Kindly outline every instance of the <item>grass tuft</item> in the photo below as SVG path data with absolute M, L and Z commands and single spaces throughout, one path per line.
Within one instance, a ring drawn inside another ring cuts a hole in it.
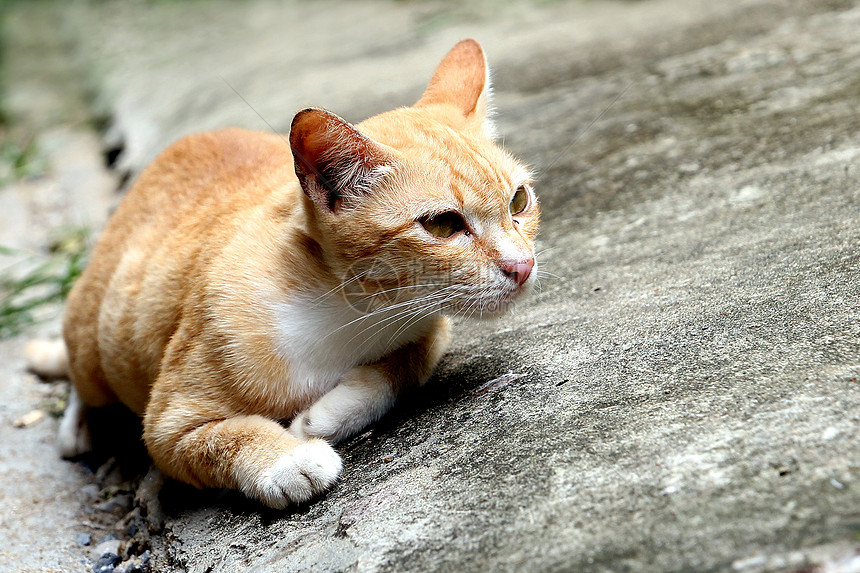
M 44 316 L 39 312 L 49 305 L 63 302 L 86 264 L 89 232 L 85 227 L 63 227 L 53 231 L 48 255 L 40 257 L 26 254 L 18 250 L 0 246 L 0 255 L 15 256 L 21 260 L 0 271 L 0 340 L 19 334 L 28 327 L 36 323 Z
M 46 169 L 45 162 L 39 151 L 35 137 L 31 137 L 18 141 L 7 133 L 0 131 L 0 186 L 23 179 L 42 175 Z

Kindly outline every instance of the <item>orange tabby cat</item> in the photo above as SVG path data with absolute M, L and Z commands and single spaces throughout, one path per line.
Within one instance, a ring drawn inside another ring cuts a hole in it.
M 487 115 L 488 77 L 483 51 L 474 40 L 457 43 L 439 65 L 424 95 L 414 106 L 383 113 L 354 126 L 324 109 L 308 108 L 295 115 L 289 137 L 231 129 L 189 136 L 167 149 L 144 171 L 102 233 L 91 262 L 69 296 L 63 328 L 68 370 L 74 387 L 60 433 L 62 454 L 73 457 L 90 447 L 84 412 L 119 400 L 144 418 L 144 441 L 155 463 L 165 474 L 196 486 L 235 488 L 273 508 L 304 501 L 332 486 L 341 471 L 341 459 L 330 444 L 353 435 L 387 412 L 402 389 L 424 383 L 448 345 L 448 314 L 498 316 L 535 282 L 533 241 L 538 227 L 538 207 L 527 170 L 493 142 Z M 63 370 L 65 349 L 36 344 L 29 349 L 34 368 Z

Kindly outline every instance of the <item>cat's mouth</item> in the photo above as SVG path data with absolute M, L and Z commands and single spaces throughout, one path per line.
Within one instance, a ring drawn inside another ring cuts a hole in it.
M 488 289 L 475 296 L 464 297 L 456 303 L 451 314 L 468 318 L 491 319 L 503 316 L 511 311 L 521 299 L 531 291 L 531 280 L 521 285 L 513 285 Z
M 367 262 L 360 267 L 354 265 L 339 287 L 340 293 L 350 308 L 362 314 L 418 318 L 436 313 L 469 318 L 496 318 L 509 313 L 520 299 L 531 291 L 536 272 L 534 257 L 513 261 L 488 268 L 485 264 L 476 269 L 459 267 L 453 270 L 438 271 L 434 273 L 404 272 L 402 268 L 377 260 Z

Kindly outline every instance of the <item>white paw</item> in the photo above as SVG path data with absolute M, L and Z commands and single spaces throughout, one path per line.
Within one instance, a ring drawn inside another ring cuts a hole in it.
M 68 373 L 68 361 L 65 343 L 61 338 L 56 340 L 31 340 L 25 345 L 24 356 L 29 370 L 44 378 L 59 378 L 66 377 Z
M 67 406 L 60 423 L 58 435 L 58 442 L 60 453 L 63 458 L 70 459 L 92 451 L 92 446 L 90 429 L 86 418 L 87 408 L 80 399 L 73 387 L 69 394 Z
M 299 439 L 305 440 L 315 438 L 320 438 L 332 443 L 336 443 L 356 433 L 373 420 L 366 420 L 365 416 L 346 410 L 339 411 L 331 409 L 324 404 L 317 403 L 310 409 L 301 413 L 294 418 L 289 427 L 289 432 Z
M 342 462 L 340 457 L 329 444 L 321 440 L 313 440 L 297 446 L 289 453 L 279 458 L 271 468 L 264 472 L 261 479 L 252 492 L 248 493 L 270 507 L 281 510 L 292 503 L 301 503 L 331 488 L 342 471 Z
M 387 381 L 374 369 L 367 367 L 360 367 L 350 372 L 344 381 L 323 396 L 308 410 L 299 414 L 291 423 L 289 430 L 293 435 L 301 439 L 317 437 L 333 442 L 337 442 L 354 435 L 383 416 L 393 405 L 395 397 Z

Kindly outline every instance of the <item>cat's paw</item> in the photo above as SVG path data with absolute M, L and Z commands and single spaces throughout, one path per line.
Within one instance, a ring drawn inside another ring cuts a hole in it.
M 314 438 L 321 438 L 331 442 L 337 442 L 357 434 L 370 424 L 382 417 L 393 405 L 395 397 L 387 380 L 377 369 L 370 366 L 363 366 L 352 370 L 347 374 L 342 382 L 319 399 L 312 407 L 296 416 L 289 428 L 290 433 L 301 439 Z
M 41 377 L 50 379 L 57 378 L 63 378 L 68 376 L 68 358 L 65 343 L 61 338 L 57 340 L 31 340 L 24 346 L 24 356 L 29 370 Z
M 293 503 L 304 502 L 329 489 L 333 486 L 342 470 L 342 462 L 340 457 L 329 444 L 321 440 L 312 440 L 297 446 L 288 453 L 280 457 L 261 477 L 260 481 L 246 493 L 258 499 L 267 506 L 277 509 L 282 509 Z
M 344 423 L 342 413 L 321 408 L 316 406 L 306 411 L 301 413 L 294 418 L 289 427 L 289 432 L 298 439 L 307 440 L 317 438 L 325 440 L 330 443 L 336 443 L 353 435 L 366 425 L 362 417 L 353 418 L 352 423 Z
M 58 444 L 61 456 L 67 459 L 71 459 L 93 451 L 91 434 L 87 418 L 87 409 L 73 387 L 69 394 L 67 406 L 60 423 L 58 434 Z

